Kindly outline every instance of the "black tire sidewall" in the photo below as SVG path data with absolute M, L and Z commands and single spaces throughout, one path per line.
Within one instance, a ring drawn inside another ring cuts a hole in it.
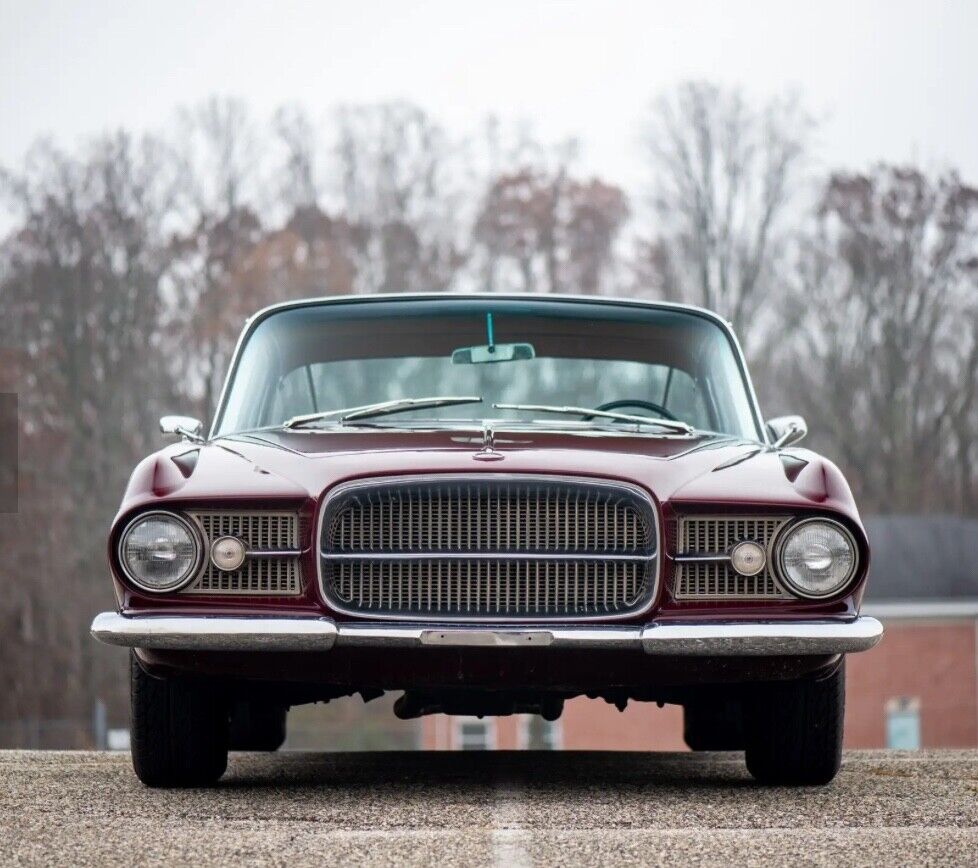
M 137 776 L 145 785 L 157 787 L 204 786 L 215 783 L 226 771 L 228 751 L 228 708 L 223 692 L 217 685 L 186 679 L 152 677 L 144 671 L 136 655 L 133 651 L 130 656 L 131 694 L 131 751 L 133 766 Z
M 762 783 L 793 785 L 825 785 L 834 778 L 841 766 L 845 697 L 845 668 L 843 659 L 833 671 L 820 677 L 762 686 L 754 691 L 746 707 L 746 763 L 751 774 Z

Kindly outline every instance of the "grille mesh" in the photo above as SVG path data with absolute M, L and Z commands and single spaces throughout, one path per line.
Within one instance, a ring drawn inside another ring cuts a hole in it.
M 328 541 L 330 549 L 337 552 L 415 550 L 474 552 L 484 551 L 595 552 L 640 552 L 649 546 L 651 529 L 630 499 L 598 490 L 545 488 L 503 483 L 490 488 L 475 484 L 448 486 L 426 490 L 404 489 L 364 492 L 332 517 Z
M 760 543 L 768 553 L 765 567 L 758 575 L 749 577 L 738 574 L 727 562 L 677 563 L 674 586 L 676 599 L 781 599 L 789 596 L 778 585 L 773 569 L 773 543 L 779 531 L 791 520 L 787 517 L 749 516 L 731 517 L 687 517 L 679 518 L 678 548 L 676 554 L 725 555 L 737 542 L 748 540 Z
M 345 609 L 382 616 L 425 615 L 448 619 L 468 617 L 590 617 L 627 612 L 642 604 L 652 594 L 655 571 L 655 526 L 650 504 L 630 490 L 606 484 L 547 481 L 482 480 L 461 482 L 391 483 L 365 488 L 359 485 L 333 503 L 323 522 L 324 591 Z M 424 554 L 439 554 L 439 559 L 425 559 Z
M 634 605 L 643 589 L 645 565 L 632 562 L 576 562 L 569 564 L 537 561 L 453 561 L 345 562 L 332 567 L 332 582 L 336 597 L 348 605 L 363 610 L 389 610 L 419 613 L 444 612 L 464 614 L 485 613 L 491 615 L 612 613 Z
M 296 595 L 302 590 L 298 557 L 253 557 L 246 560 L 240 569 L 226 572 L 217 569 L 208 559 L 204 570 L 185 592 L 205 594 L 282 595 Z M 242 539 L 250 550 L 295 550 L 299 548 L 297 515 L 290 513 L 254 512 L 244 513 L 214 512 L 191 514 L 203 530 L 207 550 L 213 541 L 222 536 L 232 536 Z

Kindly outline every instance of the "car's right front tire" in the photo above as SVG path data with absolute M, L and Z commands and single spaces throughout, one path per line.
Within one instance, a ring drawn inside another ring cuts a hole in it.
M 226 770 L 229 740 L 229 712 L 227 703 L 220 690 L 215 690 L 213 685 L 177 678 L 160 679 L 149 676 L 142 668 L 135 654 L 130 654 L 131 690 L 131 750 L 133 766 L 137 776 L 145 785 L 153 787 L 183 787 L 206 786 L 216 783 Z
M 751 775 L 761 783 L 779 785 L 825 785 L 834 778 L 841 766 L 845 695 L 845 670 L 843 662 L 831 674 L 818 678 L 809 678 L 765 686 L 755 691 L 745 706 L 746 765 Z

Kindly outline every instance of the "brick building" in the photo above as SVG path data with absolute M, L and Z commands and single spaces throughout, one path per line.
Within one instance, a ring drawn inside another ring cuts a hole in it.
M 854 748 L 978 747 L 978 520 L 947 516 L 883 516 L 866 520 L 874 557 L 863 611 L 883 620 L 887 633 L 876 649 L 849 657 L 847 672 L 846 747 Z M 661 709 L 647 703 L 631 703 L 623 713 L 600 700 L 576 699 L 567 703 L 562 718 L 551 725 L 530 715 L 477 719 L 431 716 L 422 721 L 422 744 L 427 749 L 520 749 L 528 747 L 561 749 L 684 750 L 681 709 L 672 705 Z

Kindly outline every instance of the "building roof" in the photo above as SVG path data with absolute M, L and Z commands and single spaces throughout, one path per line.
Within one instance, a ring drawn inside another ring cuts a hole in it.
M 869 604 L 902 601 L 978 601 L 978 519 L 949 515 L 883 515 L 863 519 L 871 545 L 871 561 L 865 601 Z

